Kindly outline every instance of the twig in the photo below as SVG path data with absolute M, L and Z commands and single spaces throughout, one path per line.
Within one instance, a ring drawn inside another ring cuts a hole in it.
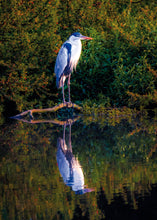
M 16 119 L 26 123 L 34 124 L 45 123 L 50 123 L 58 125 L 68 125 L 72 124 L 78 120 L 78 118 L 79 120 L 81 116 L 78 116 L 72 119 L 67 119 L 63 121 L 61 121 L 57 119 L 50 120 L 46 119 L 47 120 L 43 119 L 39 120 L 35 120 L 33 119 L 29 120 L 22 118 L 18 118 L 20 117 L 16 118 Z
M 37 112 L 36 113 L 50 112 L 54 112 L 60 109 L 65 107 L 68 108 L 76 108 L 76 109 L 81 111 L 82 109 L 83 108 L 74 103 L 62 103 L 60 104 L 59 104 L 51 108 L 41 109 L 33 109 L 25 111 L 15 116 L 11 117 L 12 118 L 16 119 L 20 118 L 19 119 L 28 114 L 29 114 L 30 118 L 33 119 L 33 113 Z

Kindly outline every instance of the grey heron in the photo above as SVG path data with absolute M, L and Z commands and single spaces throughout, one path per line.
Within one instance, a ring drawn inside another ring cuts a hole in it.
M 63 103 L 65 103 L 64 90 L 64 84 L 67 77 L 68 79 L 68 83 L 67 81 L 68 86 L 69 98 L 69 102 L 71 102 L 70 95 L 70 80 L 71 74 L 74 68 L 76 71 L 76 67 L 81 54 L 82 47 L 81 40 L 92 40 L 92 38 L 90 37 L 84 36 L 78 32 L 75 32 L 70 36 L 68 40 L 64 42 L 57 56 L 55 66 L 56 82 L 57 88 L 61 88 L 62 86 L 63 99 Z

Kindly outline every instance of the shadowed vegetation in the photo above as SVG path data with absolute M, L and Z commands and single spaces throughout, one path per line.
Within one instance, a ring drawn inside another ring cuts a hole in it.
M 93 123 L 93 118 L 89 117 L 85 117 L 72 125 L 72 139 L 73 154 L 78 158 L 83 170 L 86 185 L 95 189 L 96 191 L 82 195 L 77 195 L 67 186 L 64 183 L 59 172 L 56 159 L 58 137 L 63 137 L 63 127 L 57 126 L 51 123 L 26 124 L 20 121 L 15 121 L 8 126 L 3 126 L 0 133 L 0 138 L 2 142 L 0 149 L 1 153 L 0 158 L 0 219 L 61 219 L 63 215 L 65 219 L 75 219 L 77 214 L 81 218 L 91 219 L 102 219 L 108 216 L 113 216 L 116 211 L 109 213 L 110 208 L 114 210 L 121 204 L 118 214 L 124 217 L 123 207 L 127 206 L 130 214 L 141 211 L 143 204 L 140 200 L 150 195 L 157 182 L 157 159 L 156 155 L 157 143 L 157 127 L 155 119 L 152 123 L 146 118 L 140 118 L 137 120 L 122 119 L 121 121 L 116 119 L 104 121 L 97 119 L 97 123 Z M 150 208 L 146 206 L 142 213 L 143 215 L 146 211 L 151 215 L 154 206 Z M 69 128 L 67 125 L 66 132 L 66 143 L 68 143 L 68 136 Z M 118 196 L 118 206 L 114 205 Z M 156 200 L 155 196 L 154 205 Z

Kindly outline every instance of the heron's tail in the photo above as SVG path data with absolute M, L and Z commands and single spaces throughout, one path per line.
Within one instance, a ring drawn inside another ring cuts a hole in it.
M 56 84 L 57 88 L 60 88 L 61 86 L 60 79 L 59 81 L 58 77 L 56 77 Z

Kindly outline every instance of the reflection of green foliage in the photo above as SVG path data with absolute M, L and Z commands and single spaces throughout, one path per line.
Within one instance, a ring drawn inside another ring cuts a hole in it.
M 83 216 L 89 215 L 90 219 L 101 219 L 104 215 L 99 208 L 97 202 L 97 192 L 103 189 L 109 205 L 114 198 L 114 193 L 120 193 L 126 203 L 128 202 L 126 194 L 126 189 L 131 192 L 131 198 L 134 209 L 138 208 L 135 198 L 135 192 L 143 195 L 151 189 L 151 184 L 157 183 L 157 174 L 156 176 L 157 163 L 155 155 L 156 147 L 156 129 L 156 122 L 152 123 L 148 120 L 143 118 L 129 122 L 126 118 L 114 124 L 107 120 L 105 121 L 100 120 L 95 123 L 90 119 L 84 117 L 80 122 L 72 124 L 72 138 L 73 154 L 77 156 L 81 165 L 82 165 L 85 177 L 85 183 L 90 187 L 95 187 L 95 192 L 90 193 L 80 196 L 74 194 L 69 187 L 65 186 L 59 172 L 56 162 L 57 138 L 63 136 L 63 128 L 50 124 L 25 124 L 21 122 L 14 122 L 8 127 L 4 126 L 1 130 L 0 139 L 3 144 L 0 148 L 1 153 L 0 162 L 0 200 L 1 218 L 17 219 L 28 219 L 32 218 L 45 219 L 57 219 L 64 215 L 64 219 L 73 219 L 79 209 Z M 67 126 L 66 135 L 70 129 Z M 68 135 L 66 139 L 68 142 Z
M 1 24 L 0 47 L 1 53 L 0 70 L 0 97 L 2 102 L 6 104 L 6 100 L 11 100 L 15 103 L 18 110 L 21 111 L 27 108 L 47 106 L 51 106 L 62 99 L 60 94 L 58 97 L 58 92 L 55 85 L 55 79 L 53 73 L 54 65 L 57 54 L 62 43 L 73 31 L 79 31 L 94 38 L 94 40 L 87 43 L 83 42 L 83 52 L 77 69 L 77 73 L 72 74 L 72 82 L 71 91 L 73 100 L 80 102 L 87 100 L 98 101 L 108 107 L 110 105 L 114 106 L 129 105 L 137 107 L 141 106 L 148 106 L 152 103 L 156 105 L 156 80 L 157 74 L 156 69 L 156 39 L 157 27 L 156 22 L 157 16 L 157 4 L 153 1 L 144 1 L 134 2 L 126 0 L 122 1 L 109 0 L 97 1 L 90 0 L 83 2 L 79 0 L 69 1 L 50 0 L 22 1 L 10 0 L 12 1 L 2 1 L 0 6 L 1 18 Z

